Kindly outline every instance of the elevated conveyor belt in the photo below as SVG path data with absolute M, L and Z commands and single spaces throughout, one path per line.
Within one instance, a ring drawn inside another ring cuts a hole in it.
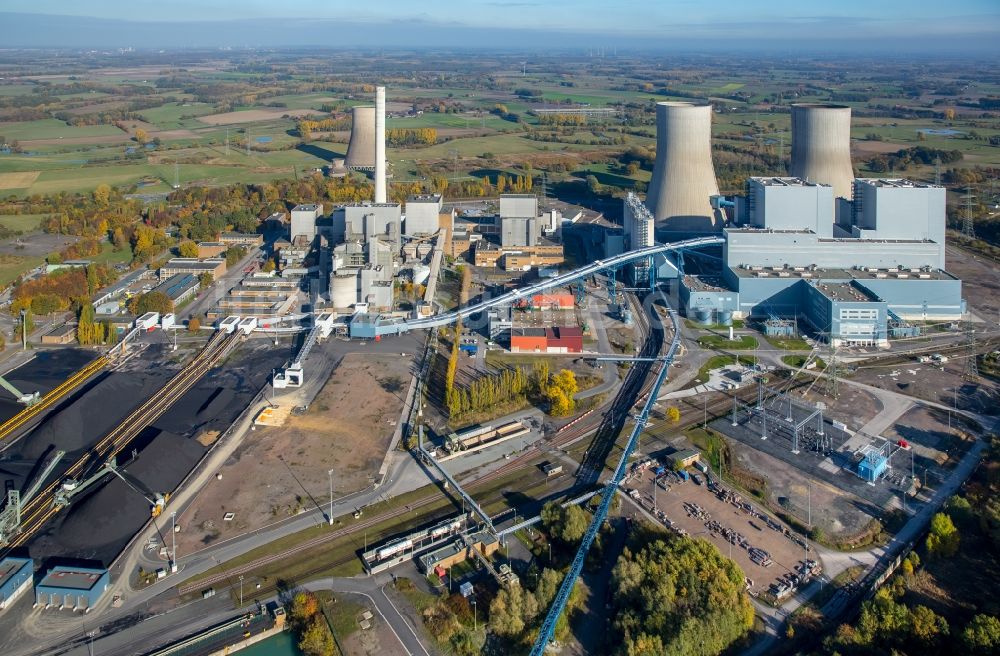
M 649 415 L 656 401 L 660 387 L 666 379 L 671 364 L 680 344 L 680 327 L 676 311 L 670 310 L 669 314 L 673 327 L 673 337 L 667 353 L 663 358 L 663 363 L 641 412 L 637 417 L 631 434 L 612 477 L 604 487 L 601 502 L 585 535 L 567 574 L 562 583 L 543 623 L 538 637 L 531 651 L 531 656 L 541 656 L 547 644 L 552 640 L 558 619 L 564 610 L 571 591 L 581 571 L 588 551 L 607 516 L 613 498 L 627 471 L 629 459 L 637 444 L 640 435 L 646 426 Z
M 644 259 L 664 252 L 692 249 L 724 243 L 724 238 L 720 236 L 709 236 L 665 244 L 661 244 L 634 250 L 591 263 L 575 270 L 552 278 L 545 279 L 536 283 L 490 299 L 449 312 L 431 317 L 414 319 L 403 322 L 399 327 L 402 331 L 438 327 L 452 324 L 460 318 L 465 318 L 493 307 L 511 305 L 523 298 L 554 288 L 565 286 L 575 281 L 608 269 L 616 269 L 631 262 Z

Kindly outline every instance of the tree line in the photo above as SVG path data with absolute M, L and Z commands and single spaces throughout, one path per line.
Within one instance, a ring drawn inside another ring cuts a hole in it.
M 398 147 L 432 145 L 437 143 L 437 130 L 433 128 L 418 128 L 414 129 L 398 128 L 386 129 L 386 144 L 389 146 Z

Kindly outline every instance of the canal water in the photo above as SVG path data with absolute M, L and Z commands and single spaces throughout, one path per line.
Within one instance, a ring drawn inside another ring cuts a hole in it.
M 240 656 L 303 656 L 303 652 L 298 649 L 293 632 L 286 630 L 261 642 L 255 644 L 236 653 Z

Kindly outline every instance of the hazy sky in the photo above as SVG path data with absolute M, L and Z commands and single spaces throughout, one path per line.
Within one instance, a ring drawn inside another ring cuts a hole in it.
M 631 35 L 641 47 L 658 41 L 667 46 L 670 40 L 705 39 L 707 44 L 718 45 L 719 40 L 752 41 L 764 44 L 805 43 L 888 39 L 903 44 L 929 38 L 928 48 L 957 47 L 965 43 L 989 50 L 990 42 L 1000 41 L 1000 0 L 486 0 L 129 0 L 0 0 L 0 12 L 89 17 L 117 21 L 155 23 L 188 23 L 208 21 L 259 23 L 259 19 L 274 19 L 272 37 L 281 44 L 320 45 L 331 42 L 316 33 L 294 36 L 282 33 L 282 26 L 312 24 L 318 30 L 346 23 L 388 24 L 457 29 L 453 34 L 457 45 L 476 45 L 477 41 L 459 31 L 463 27 L 554 33 L 599 34 L 625 48 Z M 59 41 L 60 34 L 17 35 L 20 40 Z M 184 45 L 184 35 L 176 34 L 177 45 Z M 84 39 L 85 35 L 75 34 L 73 40 Z M 256 41 L 257 31 L 247 35 Z

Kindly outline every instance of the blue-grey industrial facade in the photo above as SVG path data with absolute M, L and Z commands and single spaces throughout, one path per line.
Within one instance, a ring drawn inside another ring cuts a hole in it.
M 51 608 L 78 610 L 88 612 L 100 599 L 109 587 L 110 577 L 108 570 L 104 569 L 57 566 L 48 572 L 35 588 L 36 605 Z
M 33 576 L 33 561 L 29 558 L 7 557 L 0 561 L 0 610 L 7 608 L 12 603 L 22 594 L 30 588 Z
M 856 180 L 852 225 L 825 225 L 832 220 L 830 187 L 791 178 L 752 179 L 748 183 L 749 200 L 738 197 L 736 225 L 724 230 L 723 262 L 716 275 L 680 276 L 680 298 L 687 315 L 705 322 L 726 318 L 795 318 L 835 345 L 843 343 L 885 345 L 889 338 L 913 334 L 908 322 L 961 319 L 966 311 L 960 280 L 944 270 L 944 188 L 901 180 Z M 759 207 L 766 194 L 767 205 Z

